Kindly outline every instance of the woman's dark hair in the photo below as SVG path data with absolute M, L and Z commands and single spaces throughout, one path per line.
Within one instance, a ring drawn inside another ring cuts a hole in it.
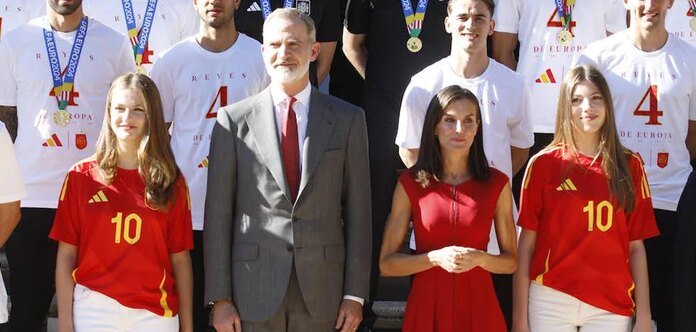
M 483 147 L 483 132 L 480 105 L 478 99 L 472 92 L 457 85 L 452 85 L 443 89 L 435 96 L 432 99 L 428 106 L 424 122 L 419 151 L 418 160 L 412 169 L 419 183 L 424 187 L 428 186 L 430 178 L 438 179 L 442 176 L 443 168 L 443 160 L 438 137 L 436 134 L 436 128 L 444 114 L 444 110 L 455 101 L 466 100 L 475 105 L 476 111 L 476 118 L 478 123 L 477 132 L 472 143 L 468 156 L 467 162 L 473 178 L 477 180 L 487 180 L 490 175 L 489 165 Z

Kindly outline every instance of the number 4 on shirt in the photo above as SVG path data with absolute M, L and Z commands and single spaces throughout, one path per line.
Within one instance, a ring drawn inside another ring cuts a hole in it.
M 217 110 L 222 107 L 227 106 L 228 94 L 228 86 L 221 86 L 218 91 L 206 114 L 206 119 L 217 118 Z M 219 105 L 218 103 L 219 100 Z
M 563 24 L 562 23 L 558 17 L 558 9 L 554 9 L 554 10 L 549 18 L 547 22 L 547 27 L 552 27 L 563 28 Z M 577 24 L 576 21 L 575 21 L 571 19 L 569 30 L 572 35 L 573 31 L 573 28 L 575 28 Z
M 658 85 L 651 85 L 648 89 L 635 109 L 633 114 L 636 116 L 648 116 L 648 121 L 644 124 L 649 125 L 661 125 L 658 118 L 663 115 L 663 111 L 658 110 Z M 646 110 L 645 105 L 647 100 L 647 108 Z

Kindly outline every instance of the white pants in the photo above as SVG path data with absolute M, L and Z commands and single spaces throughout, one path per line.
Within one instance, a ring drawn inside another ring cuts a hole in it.
M 531 282 L 529 293 L 529 310 L 528 315 L 530 330 L 534 332 L 606 332 L 625 332 L 630 331 L 633 318 L 616 314 L 593 306 L 583 302 L 576 298 L 560 291 Z
M 157 315 L 145 309 L 135 309 L 124 306 L 115 300 L 96 291 L 91 290 L 77 283 L 74 290 L 73 305 L 73 321 L 75 332 L 86 331 L 104 332 L 129 331 L 138 332 L 167 331 L 179 332 L 179 323 L 178 316 L 168 318 Z

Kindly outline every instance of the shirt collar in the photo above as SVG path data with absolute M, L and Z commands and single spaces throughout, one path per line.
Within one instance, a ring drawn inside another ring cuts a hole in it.
M 272 85 L 270 89 L 271 95 L 272 96 L 273 104 L 277 107 L 286 101 L 288 97 L 285 93 L 277 86 Z M 307 107 L 309 106 L 309 104 L 311 93 L 311 84 L 308 82 L 306 87 L 304 89 L 294 96 L 297 102 Z

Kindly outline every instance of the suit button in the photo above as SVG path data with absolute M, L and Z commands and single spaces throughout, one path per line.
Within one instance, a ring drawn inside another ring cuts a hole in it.
M 288 253 L 289 252 L 293 251 L 293 246 L 291 245 L 287 245 L 286 250 L 287 248 Z

